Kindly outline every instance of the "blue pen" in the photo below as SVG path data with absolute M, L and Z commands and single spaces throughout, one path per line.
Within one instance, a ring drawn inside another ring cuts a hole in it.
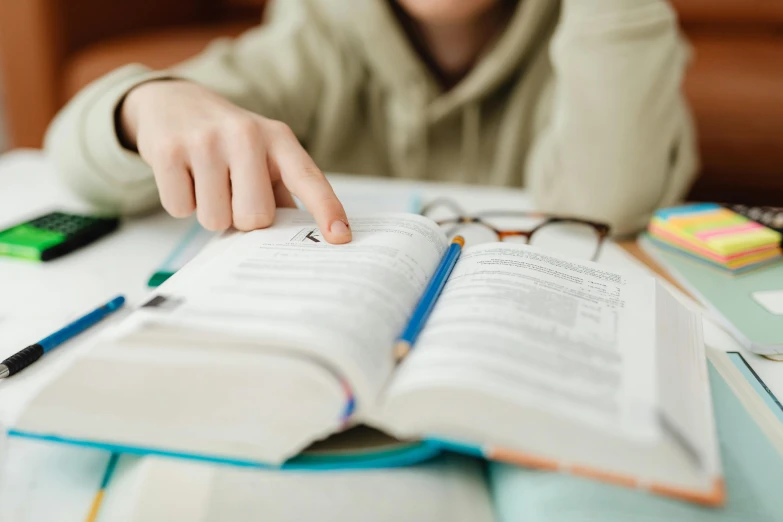
M 400 361 L 409 353 L 415 343 L 439 297 L 461 253 L 464 242 L 463 236 L 456 236 L 447 250 L 440 264 L 435 272 L 416 307 L 408 324 L 396 343 L 394 350 L 395 360 Z
M 0 379 L 11 376 L 29 366 L 46 353 L 83 332 L 96 324 L 109 315 L 121 308 L 125 302 L 124 296 L 118 296 L 105 304 L 73 322 L 35 344 L 27 347 L 0 363 Z

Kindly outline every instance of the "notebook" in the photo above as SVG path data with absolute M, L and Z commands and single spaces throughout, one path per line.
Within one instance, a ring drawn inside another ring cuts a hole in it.
M 251 466 L 279 466 L 313 443 L 355 425 L 367 425 L 399 439 L 501 461 L 576 474 L 709 505 L 719 505 L 725 498 L 705 363 L 700 319 L 647 276 L 556 256 L 522 245 L 496 243 L 466 247 L 414 351 L 398 366 L 391 350 L 449 242 L 435 222 L 413 214 L 383 214 L 352 217 L 353 242 L 336 247 L 320 240 L 312 217 L 298 210 L 282 210 L 271 229 L 230 234 L 213 243 L 116 328 L 106 332 L 86 354 L 42 388 L 13 423 L 10 435 Z
M 763 268 L 735 277 L 705 266 L 701 263 L 683 256 L 649 240 L 645 235 L 638 240 L 640 247 L 681 285 L 713 313 L 716 318 L 750 351 L 763 355 L 783 354 L 783 264 Z

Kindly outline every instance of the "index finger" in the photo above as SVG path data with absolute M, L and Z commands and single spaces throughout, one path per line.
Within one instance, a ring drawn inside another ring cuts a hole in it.
M 352 238 L 350 226 L 343 207 L 325 176 L 295 138 L 277 138 L 270 148 L 270 157 L 278 168 L 282 181 L 291 192 L 300 199 L 307 209 L 312 213 L 323 235 L 329 243 L 340 244 L 350 242 Z

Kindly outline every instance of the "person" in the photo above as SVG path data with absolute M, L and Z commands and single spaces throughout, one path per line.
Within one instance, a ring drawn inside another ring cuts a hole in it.
M 96 204 L 121 213 L 144 211 L 161 204 L 173 217 L 185 217 L 196 211 L 200 222 L 209 230 L 262 228 L 272 224 L 276 206 L 292 206 L 294 193 L 313 215 L 329 243 L 345 243 L 351 240 L 350 223 L 322 171 L 527 187 L 540 210 L 607 221 L 620 235 L 641 229 L 655 208 L 673 203 L 687 191 L 697 169 L 693 126 L 680 88 L 688 57 L 672 7 L 663 0 L 277 0 L 270 4 L 267 22 L 235 40 L 219 40 L 199 56 L 167 71 L 153 71 L 141 65 L 127 65 L 88 86 L 56 117 L 47 134 L 46 148 L 67 183 Z

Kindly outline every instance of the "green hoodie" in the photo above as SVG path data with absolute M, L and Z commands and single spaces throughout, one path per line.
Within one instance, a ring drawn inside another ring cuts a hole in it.
M 132 87 L 154 78 L 178 76 L 203 84 L 244 108 L 289 124 L 323 171 L 528 187 L 540 210 L 606 220 L 620 234 L 642 229 L 655 207 L 672 204 L 685 194 L 697 170 L 693 128 L 680 88 L 687 57 L 672 8 L 662 0 L 521 0 L 508 26 L 464 79 L 446 93 L 414 50 L 387 0 L 278 0 L 273 2 L 268 22 L 237 39 L 217 41 L 201 55 L 169 71 L 152 71 L 140 65 L 127 65 L 88 86 L 54 119 L 45 146 L 68 184 L 98 205 L 125 212 L 143 211 L 159 204 L 152 171 L 138 155 L 123 148 L 115 133 L 114 116 L 117 105 Z

